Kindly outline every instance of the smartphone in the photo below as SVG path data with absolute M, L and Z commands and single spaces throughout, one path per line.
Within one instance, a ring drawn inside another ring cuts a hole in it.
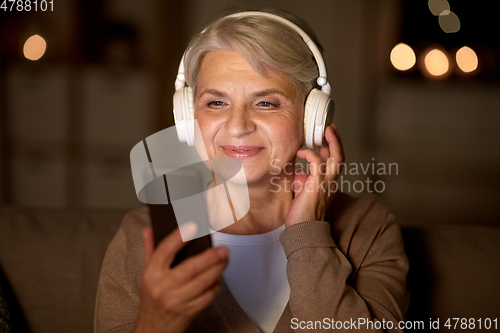
M 148 204 L 152 223 L 155 247 L 168 235 L 179 227 L 178 226 L 172 204 Z M 192 240 L 179 251 L 174 260 L 171 266 L 172 268 L 184 260 L 190 257 L 200 253 L 212 246 L 211 242 L 210 235 L 206 235 Z

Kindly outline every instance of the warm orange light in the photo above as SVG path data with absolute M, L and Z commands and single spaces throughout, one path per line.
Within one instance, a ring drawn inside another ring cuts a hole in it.
M 44 39 L 40 36 L 38 35 L 34 35 L 30 37 L 26 40 L 26 41 L 23 48 L 23 53 L 24 55 L 27 59 L 35 61 L 41 58 L 45 52 L 46 48 L 46 43 Z
M 448 72 L 449 68 L 449 62 L 448 58 L 444 52 L 438 49 L 433 49 L 427 53 L 424 60 L 425 66 L 427 70 L 431 75 L 435 76 L 439 76 L 443 75 Z
M 404 43 L 399 43 L 393 48 L 390 54 L 390 59 L 393 66 L 397 69 L 403 71 L 407 70 L 411 68 L 415 65 L 416 61 L 416 57 L 414 52 L 410 46 Z
M 456 60 L 459 68 L 464 72 L 468 73 L 473 71 L 477 69 L 478 65 L 478 58 L 475 52 L 470 48 L 466 46 L 464 46 L 457 51 L 456 56 Z

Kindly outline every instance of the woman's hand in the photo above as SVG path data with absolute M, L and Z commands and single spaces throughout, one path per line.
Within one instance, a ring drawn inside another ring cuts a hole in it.
M 219 278 L 227 265 L 229 250 L 224 247 L 211 248 L 182 262 L 173 268 L 170 267 L 176 255 L 187 243 L 182 241 L 180 230 L 178 228 L 169 235 L 154 249 L 153 233 L 151 228 L 145 228 L 143 232 L 145 260 L 145 264 L 140 285 L 140 299 L 139 314 L 135 324 L 133 332 L 182 332 L 188 327 L 195 315 L 211 303 L 220 290 Z M 192 224 L 193 229 L 197 227 Z M 195 234 L 196 230 L 191 230 Z
M 315 220 L 323 220 L 326 212 L 332 202 L 337 190 L 337 180 L 342 169 L 345 158 L 341 140 L 335 124 L 331 123 L 325 130 L 325 138 L 328 144 L 320 147 L 319 156 L 311 150 L 307 149 L 298 151 L 297 156 L 309 162 L 310 176 L 302 169 L 296 169 L 293 185 L 294 195 L 290 210 L 285 221 L 285 226 L 288 227 L 300 222 Z

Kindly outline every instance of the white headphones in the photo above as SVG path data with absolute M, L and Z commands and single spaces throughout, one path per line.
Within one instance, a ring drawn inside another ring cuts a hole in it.
M 326 124 L 333 120 L 333 102 L 330 96 L 331 87 L 327 80 L 326 66 L 319 50 L 315 44 L 307 34 L 295 24 L 280 16 L 264 12 L 251 11 L 232 14 L 226 17 L 260 16 L 270 18 L 280 22 L 294 29 L 300 35 L 311 51 L 317 64 L 319 71 L 319 76 L 316 81 L 321 90 L 314 88 L 310 91 L 306 99 L 304 110 L 304 124 L 305 142 L 308 148 L 313 149 L 317 146 L 323 145 L 323 136 Z M 190 146 L 194 145 L 194 118 L 193 95 L 192 88 L 187 86 L 185 80 L 185 72 L 184 59 L 188 50 L 186 50 L 182 57 L 175 83 L 175 93 L 173 99 L 173 105 L 174 119 L 176 126 L 178 137 L 181 142 L 187 142 Z

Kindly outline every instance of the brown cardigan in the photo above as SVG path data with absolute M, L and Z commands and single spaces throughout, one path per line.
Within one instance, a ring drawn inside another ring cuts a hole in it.
M 408 304 L 409 296 L 406 290 L 406 277 L 409 265 L 404 249 L 400 229 L 393 214 L 376 196 L 368 194 L 356 199 L 339 192 L 324 221 L 310 221 L 297 224 L 284 230 L 280 238 L 288 260 L 287 273 L 290 289 L 290 298 L 274 332 L 294 332 L 292 328 L 300 325 L 304 328 L 317 326 L 311 332 L 332 331 L 325 322 L 331 323 L 330 319 L 356 324 L 347 331 L 376 331 L 366 324 L 359 326 L 358 317 L 375 324 L 375 319 L 393 322 L 396 331 L 398 321 L 403 320 Z M 137 315 L 139 302 L 139 286 L 143 263 L 143 245 L 141 229 L 150 224 L 149 211 L 146 207 L 128 213 L 107 251 L 102 268 L 96 302 L 95 319 L 95 332 L 131 332 Z M 259 333 L 259 330 L 238 304 L 224 284 L 216 300 L 198 315 L 189 327 L 188 332 L 212 332 Z M 303 329 L 298 329 L 294 331 L 308 331 Z

